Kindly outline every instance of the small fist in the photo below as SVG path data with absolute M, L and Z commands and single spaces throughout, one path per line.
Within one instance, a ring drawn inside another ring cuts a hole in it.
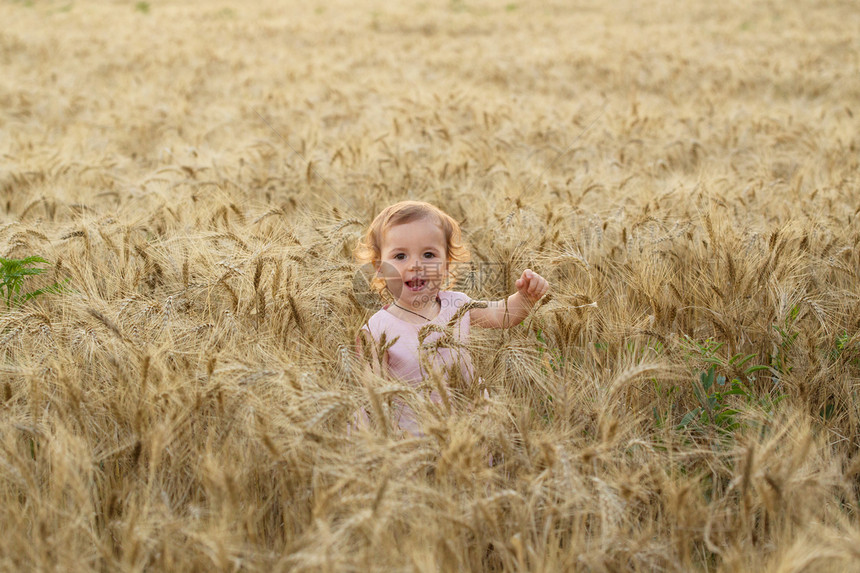
M 518 291 L 529 301 L 533 303 L 537 302 L 543 295 L 547 293 L 549 289 L 549 285 L 546 279 L 529 269 L 526 269 L 520 278 L 516 281 L 515 285 Z

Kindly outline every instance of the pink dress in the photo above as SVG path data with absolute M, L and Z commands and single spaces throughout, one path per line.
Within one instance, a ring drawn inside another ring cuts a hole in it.
M 387 306 L 373 315 L 362 329 L 370 333 L 374 341 L 378 343 L 383 332 L 387 341 L 397 338 L 396 342 L 388 348 L 388 371 L 393 377 L 416 388 L 428 374 L 423 370 L 419 361 L 418 333 L 425 324 L 437 325 L 444 328 L 462 306 L 472 300 L 466 294 L 452 291 L 439 291 L 438 296 L 441 306 L 439 314 L 430 321 L 423 324 L 414 324 L 403 320 L 390 313 Z M 419 351 L 425 354 L 431 367 L 444 373 L 447 369 L 459 367 L 464 380 L 471 381 L 473 377 L 471 358 L 466 348 L 434 348 L 433 344 L 444 335 L 438 332 L 432 332 L 423 340 L 423 348 Z M 399 408 L 399 427 L 413 435 L 421 435 L 413 410 L 400 401 L 396 401 Z M 466 312 L 453 327 L 453 335 L 454 341 L 464 345 L 468 342 L 470 330 L 470 312 Z M 437 403 L 441 401 L 439 394 L 433 391 L 430 399 Z

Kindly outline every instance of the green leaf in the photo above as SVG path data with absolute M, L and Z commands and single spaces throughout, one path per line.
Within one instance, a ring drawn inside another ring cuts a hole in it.
M 743 389 L 738 388 L 734 388 L 722 394 L 725 396 L 734 395 L 749 396 L 749 393 Z
M 793 321 L 797 318 L 798 314 L 799 316 L 800 309 L 799 305 L 794 305 L 791 310 L 790 315 L 790 320 Z
M 727 408 L 727 409 L 722 410 L 721 414 L 723 414 L 727 416 L 733 416 L 738 414 L 742 412 L 741 411 L 736 409 Z
M 702 372 L 700 375 L 702 386 L 705 391 L 709 391 L 712 386 L 713 386 L 715 377 L 715 369 L 713 366 L 706 372 Z
M 750 354 L 741 358 L 742 355 L 740 353 L 733 356 L 729 363 L 738 368 L 740 368 L 750 360 L 756 356 L 756 354 Z
M 21 259 L 12 259 L 0 258 L 0 291 L 4 294 L 7 307 L 22 303 L 42 294 L 64 292 L 64 287 L 59 283 L 31 291 L 24 290 L 24 284 L 27 278 L 43 274 L 46 269 L 32 266 L 38 264 L 51 264 L 47 260 L 39 256 L 31 256 Z
M 679 428 L 684 428 L 687 426 L 695 419 L 699 416 L 702 410 L 701 408 L 696 408 L 685 415 L 682 419 L 678 427 Z
M 21 302 L 27 301 L 40 295 L 49 293 L 56 294 L 61 294 L 71 292 L 64 286 L 70 279 L 65 279 L 62 283 L 56 282 L 49 286 L 26 293 L 21 299 Z

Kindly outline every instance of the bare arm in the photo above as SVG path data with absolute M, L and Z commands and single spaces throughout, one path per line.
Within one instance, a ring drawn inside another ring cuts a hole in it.
M 470 311 L 472 325 L 488 328 L 507 328 L 517 325 L 523 321 L 537 302 L 549 289 L 549 285 L 545 278 L 527 268 L 515 284 L 517 292 L 502 300 L 496 301 L 489 301 L 486 308 L 479 309 L 475 308 Z

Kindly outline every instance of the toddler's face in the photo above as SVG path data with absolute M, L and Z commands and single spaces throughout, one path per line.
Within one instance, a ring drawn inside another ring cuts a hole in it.
M 421 307 L 426 301 L 435 299 L 437 292 L 441 289 L 448 271 L 447 244 L 443 231 L 437 223 L 429 219 L 422 219 L 389 227 L 384 233 L 382 240 L 380 274 L 386 281 L 387 288 L 400 305 L 410 304 Z

